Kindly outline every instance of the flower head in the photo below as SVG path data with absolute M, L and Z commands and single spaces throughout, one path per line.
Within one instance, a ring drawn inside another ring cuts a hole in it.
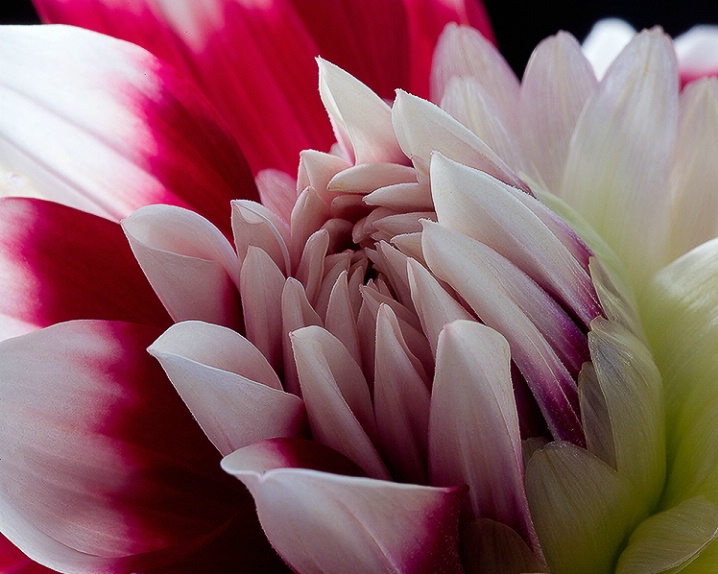
M 158 1 L 128 3 L 40 2 L 46 17 L 66 19 L 139 41 L 175 68 L 128 44 L 68 27 L 3 31 L 11 61 L 24 49 L 53 86 L 63 78 L 46 54 L 73 55 L 79 75 L 66 89 L 38 90 L 16 66 L 8 73 L 18 111 L 48 122 L 78 145 L 84 156 L 75 159 L 56 139 L 42 140 L 22 121 L 8 127 L 9 184 L 109 217 L 123 217 L 122 227 L 92 215 L 39 200 L 7 198 L 2 203 L 4 266 L 9 287 L 35 277 L 31 292 L 3 306 L 0 389 L 3 429 L 0 456 L 1 531 L 30 556 L 60 571 L 283 570 L 282 562 L 298 572 L 641 572 L 708 564 L 718 529 L 714 447 L 702 438 L 718 402 L 712 389 L 713 242 L 666 264 L 714 233 L 716 213 L 701 212 L 700 225 L 687 227 L 684 213 L 718 183 L 709 157 L 688 149 L 715 150 L 718 119 L 716 79 L 691 84 L 679 96 L 678 69 L 671 41 L 656 29 L 630 41 L 599 81 L 575 39 L 562 33 L 539 45 L 520 83 L 491 44 L 474 28 L 449 24 L 438 39 L 427 100 L 399 89 L 390 105 L 384 77 L 366 76 L 373 89 L 333 63 L 319 59 L 319 99 L 310 94 L 305 67 L 314 32 L 321 46 L 336 47 L 302 8 L 285 2 L 174 4 Z M 418 56 L 400 85 L 426 90 L 426 40 L 417 31 L 433 9 L 447 20 L 478 18 L 463 2 L 442 13 L 434 3 L 392 3 L 393 21 Z M 242 43 L 266 64 L 245 83 L 216 75 L 225 32 L 220 23 L 243 30 Z M 60 229 L 81 223 L 98 241 L 76 240 L 70 274 L 53 257 Z M 278 55 L 251 32 L 255 25 L 297 45 L 296 53 Z M 65 102 L 89 89 L 95 94 L 90 112 Z M 91 278 L 102 289 L 76 301 L 77 281 Z M 269 82 L 267 102 L 248 99 L 253 81 Z M 164 31 L 158 38 L 124 27 L 123 18 Z M 284 81 L 303 94 L 299 111 L 287 97 Z M 236 190 L 244 196 L 227 203 L 232 216 L 222 217 L 220 202 Z M 359 62 L 348 48 L 335 59 L 350 68 Z M 315 122 L 319 100 L 330 117 L 326 125 Z M 686 339 L 676 346 L 668 333 L 675 325 Z M 85 455 L 78 463 L 70 457 L 73 446 Z M 63 520 L 68 505 L 83 511 Z M 116 9 L 117 21 L 97 17 Z

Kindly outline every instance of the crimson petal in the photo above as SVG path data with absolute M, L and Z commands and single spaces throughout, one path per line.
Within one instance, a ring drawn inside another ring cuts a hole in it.
M 0 340 L 32 331 L 58 322 L 76 319 L 122 320 L 167 327 L 171 320 L 150 287 L 135 260 L 119 225 L 99 217 L 51 202 L 22 198 L 0 198 L 0 290 L 3 294 L 0 304 Z

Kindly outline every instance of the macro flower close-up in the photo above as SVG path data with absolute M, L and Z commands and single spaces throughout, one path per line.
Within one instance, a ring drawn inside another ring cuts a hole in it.
M 500 53 L 485 7 L 474 0 L 33 0 L 44 25 L 0 26 L 0 573 L 130 574 L 259 573 L 714 574 L 718 568 L 718 51 L 718 26 L 700 25 L 673 39 L 658 27 L 637 31 L 621 20 L 601 20 L 583 42 L 562 31 L 537 44 L 520 79 Z

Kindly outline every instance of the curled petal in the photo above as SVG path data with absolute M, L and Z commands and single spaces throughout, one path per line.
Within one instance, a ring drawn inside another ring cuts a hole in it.
M 240 314 L 238 308 L 236 282 L 238 278 L 238 260 L 231 246 L 218 229 L 205 219 L 191 211 L 173 206 L 155 205 L 140 209 L 123 221 L 123 227 L 135 255 L 153 288 L 175 321 L 190 320 L 201 320 L 233 327 L 238 327 Z
M 461 488 L 436 488 L 387 482 L 291 467 L 292 453 L 286 454 L 273 445 L 263 449 L 261 444 L 236 451 L 224 459 L 222 465 L 225 470 L 239 479 L 247 486 L 255 500 L 260 520 L 268 537 L 281 556 L 299 573 L 329 572 L 363 573 L 391 571 L 412 574 L 445 574 L 462 572 L 458 557 L 458 519 Z
M 377 437 L 376 424 L 368 385 L 359 367 L 339 340 L 321 327 L 309 326 L 293 332 L 290 336 L 303 396 L 313 434 L 321 442 L 343 454 L 358 465 L 370 476 L 386 479 L 389 475 L 373 443 L 373 437 Z
M 278 378 L 261 352 L 239 334 L 220 326 L 196 322 L 185 322 L 174 325 L 147 349 L 157 358 L 188 408 L 217 449 L 224 455 L 256 441 L 277 437 L 300 437 L 306 433 L 306 417 L 301 400 L 296 396 L 283 392 Z

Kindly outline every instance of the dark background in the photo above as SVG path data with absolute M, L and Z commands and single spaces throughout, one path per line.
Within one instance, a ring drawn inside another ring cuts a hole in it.
M 625 19 L 637 29 L 660 25 L 673 36 L 685 31 L 697 23 L 709 23 L 718 24 L 718 0 L 697 1 L 693 0 L 676 1 L 646 0 L 632 2 L 628 1 L 552 0 L 484 0 L 495 30 L 499 45 L 504 55 L 519 74 L 523 69 L 532 49 L 541 39 L 562 29 L 571 32 L 581 41 L 595 21 L 602 18 L 616 16 Z M 38 22 L 30 0 L 1 0 L 0 11 L 0 23 L 34 23 Z

